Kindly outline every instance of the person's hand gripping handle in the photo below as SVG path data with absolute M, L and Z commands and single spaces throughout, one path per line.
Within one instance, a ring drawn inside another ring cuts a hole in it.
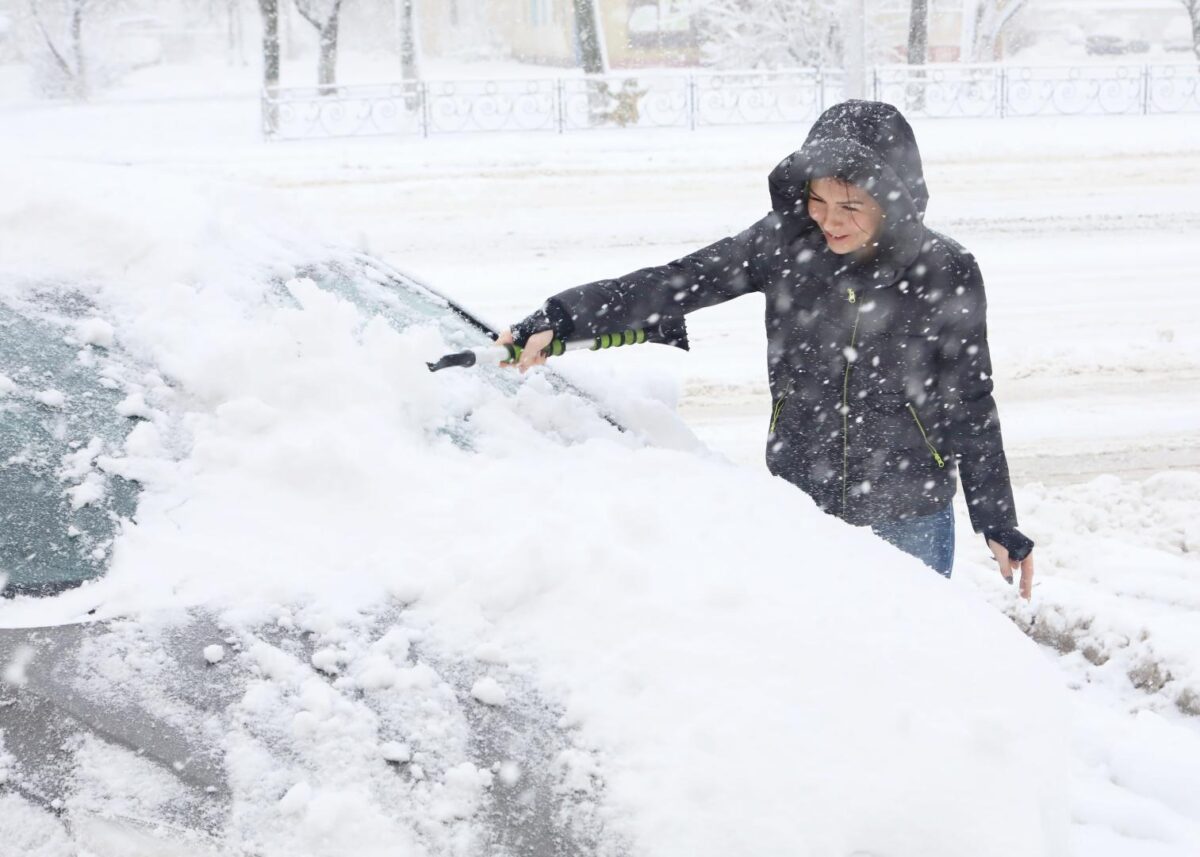
M 554 332 L 550 330 L 542 330 L 530 336 L 522 349 L 518 359 L 514 362 L 502 361 L 500 365 L 510 367 L 516 367 L 523 373 L 534 366 L 543 365 L 548 358 L 544 351 L 550 345 L 554 338 Z M 505 330 L 497 337 L 496 345 L 512 345 L 514 341 L 511 330 Z

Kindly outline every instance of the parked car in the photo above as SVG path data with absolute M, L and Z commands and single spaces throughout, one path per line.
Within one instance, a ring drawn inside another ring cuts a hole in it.
M 287 660 L 347 708 L 356 706 L 335 689 L 348 665 L 328 649 L 317 651 L 321 635 L 289 622 L 230 624 L 207 610 L 95 620 L 91 608 L 71 621 L 36 627 L 0 627 L 0 665 L 8 665 L 0 696 L 0 790 L 6 789 L 66 824 L 72 838 L 118 854 L 240 850 L 257 838 L 226 764 L 228 719 L 268 660 Z M 169 384 L 120 346 L 119 338 L 82 293 L 47 284 L 0 304 L 0 491 L 5 507 L 0 552 L 7 599 L 50 598 L 103 577 L 123 528 L 135 522 L 141 484 L 125 475 L 120 456 L 140 423 L 175 421 L 146 403 L 146 387 Z M 518 846 L 545 855 L 594 853 L 598 834 L 571 829 L 566 797 L 554 791 L 554 757 L 571 744 L 553 709 L 530 689 L 500 711 L 474 700 L 470 692 L 481 670 L 468 664 L 445 663 L 418 643 L 419 631 L 406 628 L 403 607 L 384 604 L 357 629 L 363 645 L 399 654 L 399 665 L 438 665 L 440 679 L 416 697 L 363 716 L 379 720 L 374 750 L 395 781 L 397 802 L 413 783 L 458 767 L 461 780 L 503 762 L 521 769 L 520 781 L 494 777 L 481 845 L 489 853 Z M 364 256 L 299 266 L 288 280 L 304 280 L 400 328 L 434 321 L 450 343 L 481 345 L 492 332 L 468 312 L 415 282 Z M 465 728 L 460 757 L 444 761 L 413 747 L 409 734 L 425 720 Z M 244 740 L 283 766 L 294 751 L 262 720 L 246 724 Z M 450 419 L 439 430 L 454 444 L 470 446 L 473 432 L 463 419 Z M 267 294 L 283 306 L 296 304 L 283 278 L 274 278 Z M 461 810 L 424 806 L 437 826 L 450 828 Z M 488 380 L 508 395 L 518 388 L 517 378 L 493 371 Z M 551 374 L 553 387 L 582 401 L 582 394 Z M 470 806 L 470 782 L 461 801 Z
M 6 503 L 0 607 L 0 854 L 230 854 L 629 855 L 779 853 L 827 843 L 830 853 L 1059 854 L 1066 828 L 1059 687 L 1032 643 L 1005 619 L 870 535 L 822 515 L 789 485 L 730 465 L 699 447 L 665 405 L 619 403 L 633 396 L 618 380 L 586 394 L 551 369 L 524 376 L 494 365 L 429 373 L 426 360 L 486 343 L 493 331 L 453 303 L 376 259 L 340 253 L 312 264 L 279 264 L 211 282 L 155 285 L 0 284 L 0 487 Z

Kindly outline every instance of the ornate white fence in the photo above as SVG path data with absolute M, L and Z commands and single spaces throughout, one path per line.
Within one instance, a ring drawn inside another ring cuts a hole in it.
M 328 88 L 272 88 L 262 93 L 263 132 L 270 139 L 298 139 L 393 134 L 429 135 L 444 133 L 495 131 L 535 131 L 562 132 L 606 128 L 693 128 L 728 125 L 811 122 L 825 107 L 843 98 L 846 80 L 841 70 L 805 69 L 780 72 L 657 73 L 565 78 L 421 81 Z M 1200 64 L 1044 66 L 964 65 L 890 66 L 874 68 L 867 79 L 872 98 L 897 104 L 909 115 L 928 117 L 983 117 L 1200 112 Z
M 1200 63 L 1186 64 L 1051 66 L 966 65 L 890 66 L 875 68 L 871 77 L 873 99 L 891 102 L 913 115 L 930 117 L 1107 115 L 1200 112 Z
M 783 72 L 624 75 L 539 79 L 416 81 L 382 85 L 341 86 L 324 93 L 314 88 L 282 88 L 265 90 L 262 95 L 263 132 L 270 139 L 296 139 L 391 134 L 431 134 L 488 131 L 577 131 L 602 128 L 694 128 L 708 126 L 800 122 L 810 121 L 842 96 L 844 75 L 839 71 L 814 69 Z

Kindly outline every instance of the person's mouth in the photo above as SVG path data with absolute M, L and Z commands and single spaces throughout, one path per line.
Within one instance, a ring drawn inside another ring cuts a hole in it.
M 825 236 L 829 242 L 837 242 L 845 240 L 850 237 L 848 234 L 844 235 L 836 235 L 825 230 Z

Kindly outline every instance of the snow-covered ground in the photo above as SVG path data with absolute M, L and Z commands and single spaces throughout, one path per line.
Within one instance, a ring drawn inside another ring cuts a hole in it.
M 938 120 L 916 124 L 932 195 L 928 222 L 976 252 L 988 285 L 997 392 L 1023 527 L 1038 543 L 1038 576 L 1032 605 L 1022 605 L 994 572 L 962 513 L 955 587 L 986 599 L 1044 645 L 1043 656 L 1072 693 L 1071 853 L 1083 857 L 1183 857 L 1200 852 L 1200 440 L 1200 307 L 1194 247 L 1200 235 L 1200 117 L 1181 116 L 997 120 Z M 0 267 L 8 274 L 102 278 L 164 290 L 164 314 L 193 305 L 183 283 L 215 278 L 264 246 L 301 239 L 363 248 L 430 283 L 498 325 L 517 319 L 562 287 L 668 260 L 750 224 L 767 210 L 766 172 L 804 139 L 805 127 L 752 127 L 722 130 L 387 139 L 268 145 L 257 139 L 256 103 L 249 97 L 183 102 L 127 99 L 81 106 L 28 103 L 0 109 Z M 672 403 L 701 439 L 752 474 L 760 469 L 767 400 L 760 298 L 748 297 L 691 318 L 692 352 L 652 349 L 562 358 L 563 373 L 603 391 L 626 390 Z M 230 389 L 203 362 L 214 355 L 209 347 L 175 349 L 175 371 L 218 399 Z M 233 407 L 220 416 L 249 435 L 271 424 L 272 415 Z M 585 627 L 575 649 L 553 663 L 566 676 L 603 631 Z M 395 359 L 396 349 L 384 336 L 370 345 L 381 359 Z M 357 474 L 369 464 L 346 449 L 343 464 Z M 1044 724 L 1013 722 L 1006 727 L 1045 736 Z M 796 545 L 796 573 L 806 573 L 806 545 Z M 598 454 L 586 464 L 600 474 L 612 463 Z M 143 542 L 131 546 L 151 555 L 170 546 Z M 618 730 L 605 737 L 634 742 L 645 736 Z M 828 537 L 805 521 L 796 536 Z M 770 802 L 743 809 L 770 818 Z M 817 557 L 836 555 L 836 546 L 820 545 Z M 266 357 L 283 341 L 260 344 Z M 266 482 L 273 493 L 297 486 Z M 505 592 L 518 605 L 528 592 Z M 999 807 L 1017 796 L 995 794 Z

